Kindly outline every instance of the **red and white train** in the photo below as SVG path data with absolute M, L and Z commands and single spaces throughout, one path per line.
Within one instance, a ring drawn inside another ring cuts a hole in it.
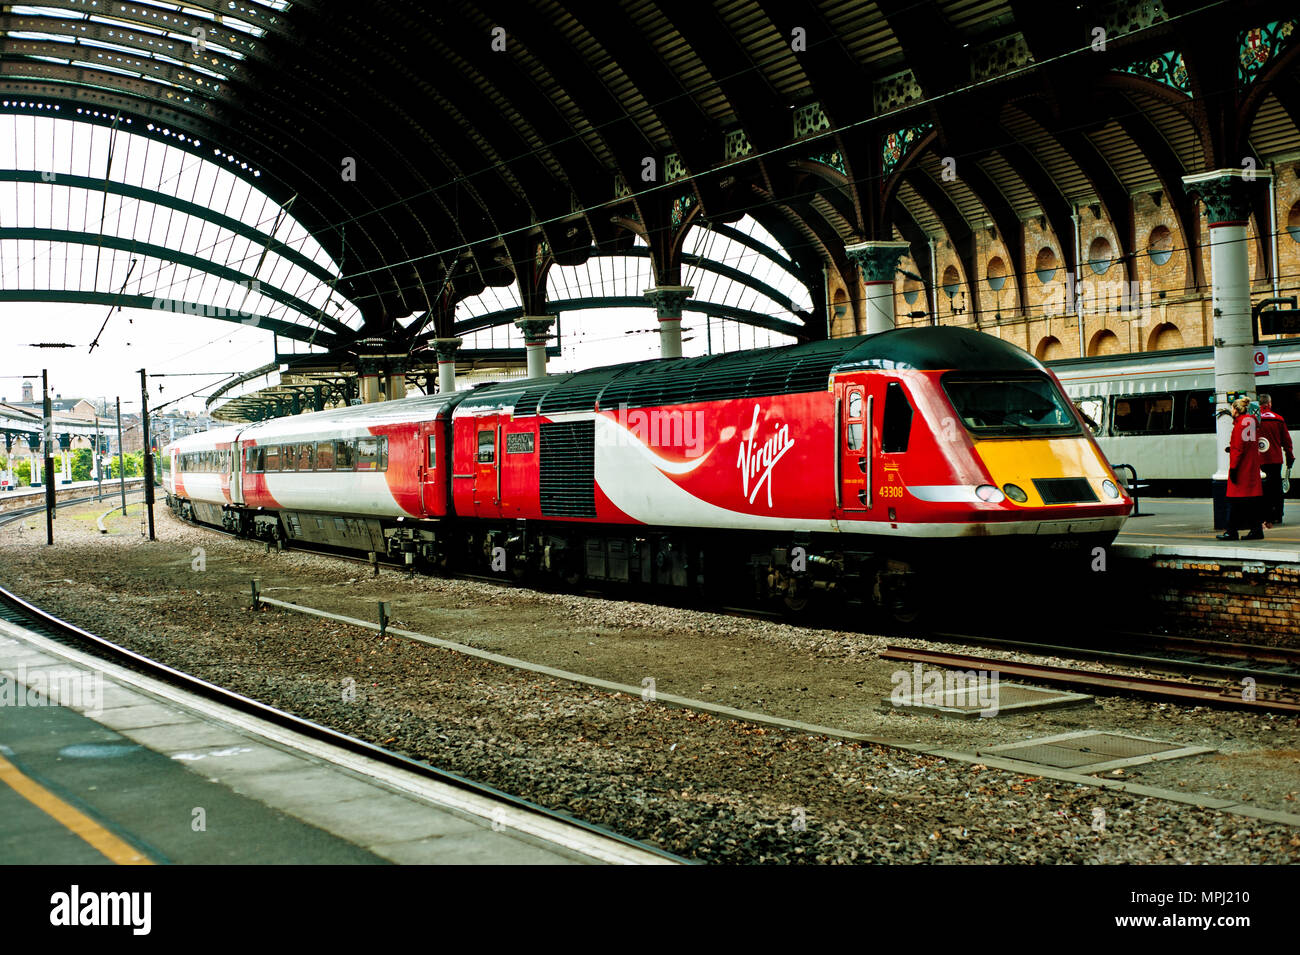
M 428 566 L 696 588 L 744 578 L 797 609 L 814 593 L 841 592 L 901 613 L 925 599 L 917 584 L 930 574 L 961 568 L 978 575 L 988 559 L 1009 558 L 1031 566 L 1048 553 L 1110 543 L 1133 505 L 1053 373 L 1017 347 L 974 330 L 924 327 L 770 349 L 618 365 L 449 393 L 295 416 L 190 435 L 168 446 L 167 500 L 182 516 L 267 540 L 301 541 L 385 554 Z

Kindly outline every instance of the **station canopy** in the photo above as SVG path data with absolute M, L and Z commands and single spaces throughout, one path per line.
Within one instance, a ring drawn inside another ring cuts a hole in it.
M 683 283 L 711 233 L 755 221 L 804 291 L 754 289 L 769 332 L 811 339 L 827 335 L 826 270 L 854 274 L 844 246 L 868 240 L 906 239 L 920 279 L 927 275 L 929 237 L 953 243 L 969 280 L 983 271 L 972 259 L 976 229 L 1010 232 L 1031 216 L 1067 236 L 1071 211 L 1090 203 L 1119 226 L 1116 262 L 1142 251 L 1124 203 L 1137 190 L 1161 191 L 1190 235 L 1195 210 L 1180 177 L 1248 159 L 1263 164 L 1300 138 L 1295 3 L 1266 0 L 1117 0 L 1044 4 L 1041 0 L 627 0 L 574 7 L 555 1 L 417 4 L 380 0 L 343 11 L 337 2 L 52 0 L 0 9 L 0 143 L 21 123 L 41 123 L 37 155 L 0 154 L 0 237 L 6 296 L 137 296 L 237 308 L 288 337 L 334 349 L 362 339 L 413 348 L 430 339 L 489 327 L 506 312 L 564 300 L 603 255 L 648 255 L 655 284 Z M 64 240 L 79 249 L 57 279 L 36 246 Z M 75 192 L 87 196 L 85 222 L 70 222 L 64 211 Z M 513 285 L 518 292 L 489 305 L 454 306 Z M 1027 275 L 1035 265 L 1013 249 L 1010 275 Z

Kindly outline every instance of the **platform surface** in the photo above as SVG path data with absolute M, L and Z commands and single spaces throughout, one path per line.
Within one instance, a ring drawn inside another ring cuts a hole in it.
M 443 805 L 402 787 L 400 770 L 380 779 L 330 757 L 334 747 L 305 740 L 300 749 L 287 729 L 273 739 L 256 731 L 256 719 L 229 721 L 213 716 L 219 705 L 196 701 L 193 707 L 112 678 L 110 665 L 97 672 L 50 648 L 46 640 L 8 622 L 0 624 L 0 864 L 316 863 L 567 864 L 596 861 L 589 855 L 516 830 L 509 823 L 461 809 L 454 792 Z M 56 683 L 77 693 L 68 706 L 54 704 Z M 430 793 L 444 784 L 418 784 Z M 372 761 L 349 757 L 358 766 Z
M 1300 501 L 1288 500 L 1285 505 L 1284 525 L 1264 529 L 1264 540 L 1227 542 L 1216 540 L 1217 531 L 1213 529 L 1213 507 L 1211 499 L 1154 498 L 1139 500 L 1141 516 L 1130 517 L 1115 540 L 1113 550 L 1121 556 L 1135 558 L 1161 557 L 1279 563 L 1300 563 Z

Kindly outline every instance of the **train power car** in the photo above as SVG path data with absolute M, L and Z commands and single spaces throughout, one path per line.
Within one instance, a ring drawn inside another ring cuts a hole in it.
M 750 582 L 795 610 L 817 595 L 844 595 L 903 614 L 923 600 L 923 580 L 961 567 L 975 573 L 990 560 L 1012 560 L 1027 568 L 1054 552 L 1109 543 L 1132 506 L 1080 416 L 1050 372 L 1024 351 L 977 330 L 925 327 L 762 350 L 624 364 L 431 396 L 307 414 L 189 436 L 173 443 L 168 501 L 185 517 L 263 539 L 307 542 L 398 556 L 430 567 L 698 589 L 728 581 Z

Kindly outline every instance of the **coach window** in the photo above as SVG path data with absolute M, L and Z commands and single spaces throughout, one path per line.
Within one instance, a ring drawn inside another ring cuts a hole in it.
M 335 470 L 353 470 L 356 456 L 356 445 L 354 441 L 347 441 L 341 440 L 336 442 L 335 465 Z
M 313 470 L 314 462 L 314 444 L 310 443 L 306 443 L 298 445 L 296 469 L 300 471 L 308 471 Z
M 265 471 L 270 472 L 275 472 L 280 470 L 280 450 L 278 446 L 268 446 L 266 449 L 265 462 Z
M 357 460 L 356 464 L 357 470 L 366 471 L 378 471 L 379 439 L 372 437 L 357 439 Z
M 1173 396 L 1168 394 L 1116 397 L 1112 419 L 1115 433 L 1169 432 L 1173 423 Z
M 1081 398 L 1074 401 L 1076 408 L 1083 416 L 1087 424 L 1094 434 L 1099 433 L 1102 428 L 1102 420 L 1104 413 L 1104 401 L 1100 398 Z
M 481 464 L 490 464 L 494 462 L 495 454 L 495 431 L 491 430 L 480 430 L 478 433 L 478 443 L 477 462 Z
M 1182 432 L 1192 434 L 1215 433 L 1214 399 L 1212 393 L 1201 393 L 1189 392 L 1184 395 L 1185 406 Z
M 881 433 L 881 453 L 904 453 L 908 449 L 913 412 L 901 383 L 896 381 L 888 384 L 886 394 Z
M 315 465 L 317 470 L 332 470 L 334 467 L 334 447 L 333 442 L 328 441 L 317 442 L 316 449 Z

